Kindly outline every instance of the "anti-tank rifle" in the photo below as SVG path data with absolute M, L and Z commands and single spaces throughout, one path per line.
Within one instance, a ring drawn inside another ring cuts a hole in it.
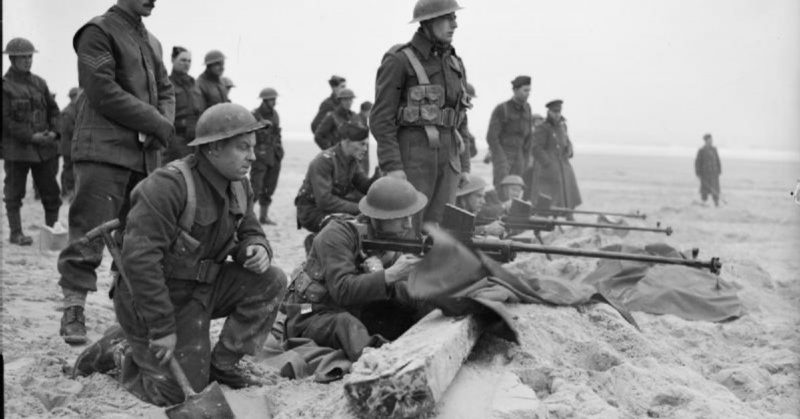
M 605 216 L 610 216 L 628 218 L 632 218 L 644 220 L 647 218 L 647 214 L 643 214 L 638 211 L 631 213 L 622 213 L 598 211 L 586 210 L 577 210 L 568 208 L 552 206 L 552 198 L 545 194 L 539 194 L 538 198 L 536 201 L 536 206 L 531 208 L 531 215 L 537 215 L 547 217 L 556 217 L 554 218 L 565 217 L 575 214 L 579 214 Z

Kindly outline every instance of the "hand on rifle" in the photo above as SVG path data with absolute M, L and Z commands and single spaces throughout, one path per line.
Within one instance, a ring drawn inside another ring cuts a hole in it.
M 407 254 L 402 254 L 394 264 L 385 270 L 385 280 L 387 284 L 392 284 L 401 280 L 406 279 L 416 264 L 420 262 L 422 259 L 416 256 Z
M 502 237 L 505 233 L 506 229 L 502 221 L 496 220 L 491 223 L 483 226 L 481 226 L 477 229 L 480 233 L 492 236 L 498 237 Z
M 149 348 L 154 355 L 159 361 L 160 365 L 165 365 L 173 356 L 173 355 L 177 341 L 177 336 L 174 332 L 163 337 L 150 341 Z

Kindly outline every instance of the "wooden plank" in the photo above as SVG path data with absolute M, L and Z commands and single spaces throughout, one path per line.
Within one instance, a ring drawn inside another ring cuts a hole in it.
M 353 366 L 352 373 L 345 378 L 344 391 L 355 412 L 362 417 L 390 419 L 416 417 L 431 410 L 442 397 L 485 327 L 485 323 L 475 316 L 470 315 L 458 318 L 444 316 L 436 309 L 421 320 L 395 341 L 377 349 L 368 348 Z

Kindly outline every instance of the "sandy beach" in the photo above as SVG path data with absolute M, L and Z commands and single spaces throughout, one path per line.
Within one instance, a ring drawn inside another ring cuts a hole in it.
M 520 346 L 488 336 L 483 337 L 432 417 L 451 418 L 656 418 L 800 418 L 800 208 L 789 195 L 800 175 L 800 163 L 727 159 L 722 147 L 722 207 L 700 205 L 692 157 L 629 156 L 582 154 L 578 144 L 574 164 L 586 210 L 640 211 L 676 231 L 670 238 L 640 232 L 621 237 L 586 229 L 567 230 L 562 236 L 545 235 L 551 244 L 576 244 L 592 247 L 614 243 L 643 244 L 662 241 L 681 249 L 700 248 L 702 257 L 720 256 L 724 265 L 721 277 L 737 286 L 746 312 L 742 318 L 724 323 L 692 322 L 669 315 L 633 314 L 642 331 L 637 331 L 606 304 L 575 308 L 534 305 L 513 307 L 522 325 Z M 30 187 L 23 208 L 23 228 L 36 240 L 31 247 L 9 246 L 4 209 L 2 215 L 2 350 L 4 361 L 5 418 L 126 418 L 152 414 L 154 408 L 129 395 L 111 376 L 96 375 L 71 381 L 64 372 L 84 348 L 67 346 L 58 335 L 61 297 L 56 266 L 57 253 L 39 251 L 38 227 L 43 221 L 43 212 Z M 286 156 L 270 216 L 280 225 L 264 229 L 275 250 L 274 264 L 289 272 L 302 260 L 304 231 L 296 229 L 293 201 L 309 161 L 318 151 L 311 141 L 285 141 Z M 248 396 L 269 398 L 275 418 L 351 418 L 340 381 L 323 386 L 308 379 L 292 381 L 280 378 L 274 385 L 241 391 Z M 542 255 L 526 255 L 511 263 L 508 268 L 529 274 L 558 275 L 570 281 L 591 271 L 597 260 L 558 258 L 548 262 Z M 108 295 L 110 258 L 106 255 L 99 274 L 99 291 L 88 296 L 87 323 L 90 339 L 95 340 L 115 321 Z M 491 167 L 475 158 L 472 170 L 490 180 Z M 61 222 L 66 224 L 68 205 L 61 208 Z

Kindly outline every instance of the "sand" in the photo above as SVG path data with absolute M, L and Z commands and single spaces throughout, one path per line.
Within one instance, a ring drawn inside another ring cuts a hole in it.
M 723 207 L 700 205 L 691 157 L 634 157 L 580 154 L 579 147 L 574 161 L 586 209 L 617 211 L 639 210 L 677 231 L 671 238 L 645 233 L 632 233 L 623 237 L 581 228 L 545 237 L 550 243 L 589 247 L 622 242 L 638 245 L 662 240 L 680 249 L 701 248 L 701 257 L 719 256 L 724 262 L 722 276 L 737 285 L 747 313 L 740 319 L 725 323 L 690 322 L 671 315 L 658 316 L 635 312 L 639 333 L 607 305 L 593 305 L 576 309 L 533 305 L 513 307 L 521 323 L 521 345 L 513 345 L 490 336 L 483 336 L 431 418 L 624 418 L 647 417 L 674 418 L 800 418 L 800 257 L 800 209 L 788 196 L 800 174 L 798 163 L 733 160 L 723 160 Z M 72 381 L 64 373 L 84 347 L 68 347 L 58 335 L 60 299 L 55 253 L 39 252 L 38 243 L 26 248 L 8 245 L 6 223 L 2 220 L 2 351 L 4 358 L 5 417 L 127 418 L 153 414 L 157 410 L 126 393 L 110 376 L 96 375 Z M 265 229 L 275 248 L 275 264 L 289 272 L 302 260 L 303 231 L 296 230 L 293 200 L 316 146 L 306 141 L 287 141 L 284 166 L 271 214 L 280 226 Z M 279 379 L 275 384 L 241 393 L 269 398 L 275 418 L 352 418 L 340 382 L 325 385 L 306 380 Z M 513 270 L 577 278 L 594 268 L 595 260 L 558 258 L 548 262 L 542 255 L 528 255 L 508 265 Z M 98 292 L 90 295 L 87 306 L 89 337 L 94 340 L 115 320 L 108 294 L 110 261 L 107 255 L 99 272 Z M 43 222 L 41 205 L 28 196 L 23 209 L 24 229 L 38 241 L 37 226 Z M 475 159 L 473 171 L 489 179 L 491 168 Z M 60 219 L 66 223 L 68 207 L 63 206 Z

